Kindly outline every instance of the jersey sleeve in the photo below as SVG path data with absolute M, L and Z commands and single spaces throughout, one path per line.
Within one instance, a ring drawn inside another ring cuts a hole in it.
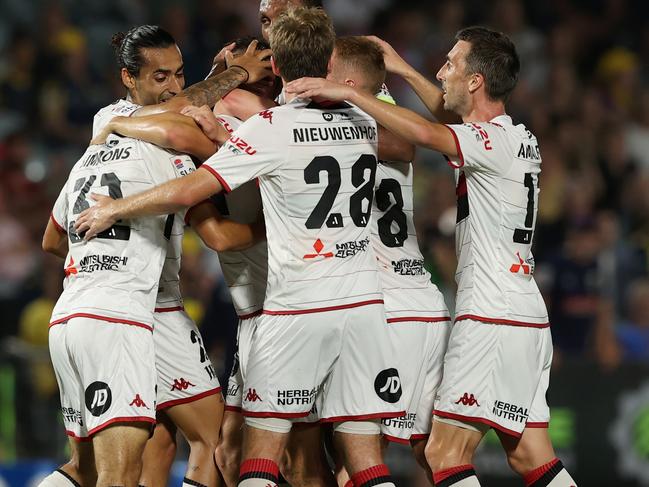
M 93 121 L 92 138 L 96 137 L 99 132 L 109 123 L 111 119 L 117 116 L 124 116 L 128 117 L 141 107 L 140 106 L 124 100 L 121 100 L 114 104 L 104 108 L 95 114 Z
M 58 196 L 54 204 L 50 217 L 58 231 L 62 233 L 67 233 L 66 229 L 67 227 L 67 212 L 68 208 L 67 193 L 67 181 Z
M 285 138 L 278 129 L 279 121 L 277 116 L 274 120 L 267 115 L 273 111 L 269 110 L 265 112 L 266 116 L 256 115 L 247 121 L 231 135 L 230 139 L 221 147 L 219 151 L 202 164 L 201 168 L 208 170 L 212 175 L 218 179 L 225 191 L 229 192 L 245 183 L 261 176 L 270 174 L 278 168 L 283 158 L 287 145 L 284 141 Z
M 445 125 L 454 137 L 458 155 L 454 157 L 447 157 L 449 164 L 455 168 L 465 168 L 489 172 L 500 173 L 506 170 L 505 165 L 510 164 L 509 146 L 504 129 L 498 124 L 489 122 L 477 124 L 472 123 Z

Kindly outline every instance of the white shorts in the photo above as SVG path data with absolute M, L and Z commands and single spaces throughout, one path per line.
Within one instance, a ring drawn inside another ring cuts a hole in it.
M 444 357 L 453 323 L 449 320 L 436 322 L 413 321 L 388 323 L 389 333 L 393 342 L 398 344 L 400 365 L 399 371 L 402 379 L 403 395 L 402 399 L 406 408 L 406 413 L 403 417 L 382 420 L 381 431 L 384 437 L 391 441 L 407 444 L 412 440 L 426 439 L 430 434 L 435 397 L 442 379 Z
M 195 324 L 184 310 L 180 310 L 166 312 L 157 312 L 154 316 L 154 331 L 153 335 L 157 376 L 157 409 L 161 410 L 173 406 L 194 401 L 210 395 L 221 393 L 221 387 L 210 360 L 203 346 L 201 334 Z
M 150 330 L 133 325 L 119 324 L 88 318 L 72 318 L 68 322 L 55 325 L 49 329 L 49 349 L 59 388 L 64 423 L 67 435 L 83 441 L 114 422 L 142 422 L 155 423 L 155 366 L 153 336 Z
M 441 420 L 448 419 L 470 424 L 479 423 L 482 428 L 492 427 L 518 438 L 526 427 L 548 427 L 550 414 L 546 399 L 553 349 L 550 329 L 484 323 L 472 320 L 464 320 L 455 323 L 452 330 L 444 365 L 444 372 L 438 400 L 435 405 L 435 418 Z
M 308 416 L 313 410 L 323 422 L 388 418 L 402 416 L 405 412 L 401 399 L 402 391 L 398 368 L 397 349 L 390 340 L 382 304 L 376 304 L 331 311 L 293 315 L 263 315 L 258 319 L 249 344 L 245 343 L 247 337 L 240 333 L 239 356 L 243 377 L 243 416 L 295 419 Z M 316 407 L 316 395 L 321 396 Z
M 234 355 L 234 359 L 232 368 L 228 382 L 228 386 L 225 401 L 226 404 L 225 409 L 229 411 L 241 413 L 242 409 L 243 390 L 244 378 L 239 356 L 241 347 L 251 346 L 252 340 L 252 336 L 256 330 L 257 322 L 262 316 L 259 314 L 248 318 L 239 320 L 237 335 L 237 347 Z M 246 349 L 243 354 L 249 353 Z

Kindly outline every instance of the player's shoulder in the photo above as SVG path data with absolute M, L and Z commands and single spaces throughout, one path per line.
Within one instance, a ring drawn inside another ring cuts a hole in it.
M 140 106 L 128 100 L 121 98 L 106 106 L 102 108 L 96 113 L 95 117 L 108 116 L 106 115 L 119 116 L 129 116 L 135 111 L 140 108 Z

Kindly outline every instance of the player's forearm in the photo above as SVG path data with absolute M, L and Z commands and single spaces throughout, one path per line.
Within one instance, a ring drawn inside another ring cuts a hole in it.
M 134 112 L 136 116 L 144 116 L 158 113 L 169 112 L 179 112 L 187 106 L 194 106 L 199 107 L 205 105 L 212 107 L 225 95 L 247 81 L 248 77 L 246 71 L 236 66 L 233 66 L 222 73 L 197 83 L 187 88 L 167 102 L 155 105 L 143 107 Z
M 61 231 L 57 229 L 50 218 L 43 236 L 42 243 L 42 249 L 46 252 L 61 258 L 65 258 L 68 251 L 68 246 L 67 235 Z
M 408 65 L 402 71 L 395 73 L 402 77 L 411 87 L 433 116 L 441 123 L 457 123 L 462 121 L 455 113 L 444 110 L 443 91 L 412 66 Z
M 406 162 L 410 162 L 414 159 L 415 151 L 414 145 L 401 137 L 394 134 L 388 130 L 381 126 L 378 126 L 378 156 L 380 160 L 389 161 Z
M 152 143 L 161 147 L 170 148 L 168 132 L 169 127 L 162 118 L 163 114 L 155 115 L 140 117 L 116 117 L 111 120 L 107 126 L 107 130 L 120 135 L 137 139 Z
M 215 193 L 221 190 L 221 186 L 216 179 L 205 171 L 200 170 L 194 172 L 187 176 L 166 182 L 147 191 L 125 198 L 115 200 L 112 208 L 111 215 L 113 219 L 129 219 L 148 216 L 171 214 L 195 205 Z
M 434 123 L 407 109 L 382 102 L 371 95 L 354 89 L 351 93 L 349 101 L 359 107 L 371 116 L 381 125 L 391 132 L 416 145 L 436 150 L 451 156 L 457 155 L 457 151 L 450 132 L 442 125 Z

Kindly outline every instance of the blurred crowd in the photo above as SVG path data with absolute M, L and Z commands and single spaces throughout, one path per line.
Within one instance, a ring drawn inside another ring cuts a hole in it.
M 376 34 L 391 43 L 413 65 L 432 79 L 443 63 L 457 29 L 470 24 L 486 24 L 512 36 L 522 61 L 521 79 L 507 109 L 516 122 L 524 123 L 538 136 L 542 155 L 541 194 L 535 243 L 536 277 L 550 310 L 557 368 L 573 359 L 594 360 L 604 372 L 628 361 L 649 361 L 649 286 L 647 254 L 649 247 L 649 23 L 643 1 L 621 0 L 480 1 L 324 0 L 339 34 Z M 3 0 L 0 21 L 0 317 L 0 363 L 30 363 L 30 367 L 15 367 L 18 395 L 55 411 L 58 400 L 56 384 L 48 366 L 47 329 L 49 315 L 62 285 L 62 262 L 41 252 L 40 241 L 52 205 L 70 169 L 90 141 L 92 119 L 95 111 L 124 95 L 110 46 L 111 34 L 144 23 L 158 23 L 172 33 L 183 52 L 187 82 L 191 84 L 205 77 L 213 57 L 228 40 L 259 32 L 258 0 L 163 0 Z M 453 308 L 455 260 L 453 236 L 455 217 L 455 192 L 453 174 L 438 154 L 418 150 L 415 189 L 420 241 L 429 269 Z M 199 324 L 214 357 L 213 363 L 226 371 L 237 322 L 216 259 L 190 233 L 185 242 L 182 281 L 188 309 Z M 398 103 L 423 113 L 424 107 L 402 81 L 390 77 L 387 84 Z M 25 421 L 38 432 L 42 414 L 37 411 Z

